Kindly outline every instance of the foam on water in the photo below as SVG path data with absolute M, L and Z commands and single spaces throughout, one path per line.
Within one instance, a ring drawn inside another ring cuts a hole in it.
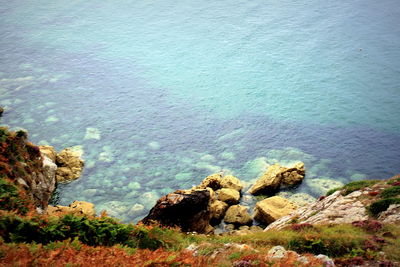
M 77 199 L 95 202 L 98 210 L 107 209 L 124 220 L 137 220 L 149 210 L 157 198 L 175 189 L 191 187 L 209 174 L 222 170 L 235 174 L 244 181 L 251 182 L 269 165 L 277 161 L 286 164 L 299 160 L 306 162 L 308 181 L 291 193 L 308 193 L 315 197 L 324 192 L 329 178 L 341 183 L 364 178 L 386 178 L 400 171 L 400 49 L 400 7 L 396 0 L 372 1 L 309 1 L 305 3 L 293 1 L 220 1 L 214 2 L 172 1 L 85 1 L 59 2 L 18 0 L 2 2 L 0 6 L 0 105 L 7 107 L 2 124 L 29 129 L 33 142 L 53 145 L 58 149 L 82 144 L 87 164 L 82 179 L 61 187 L 60 200 L 63 205 Z

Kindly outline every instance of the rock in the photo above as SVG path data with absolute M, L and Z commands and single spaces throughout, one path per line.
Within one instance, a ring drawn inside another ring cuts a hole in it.
M 280 187 L 281 183 L 288 185 L 293 185 L 298 183 L 302 181 L 305 174 L 304 163 L 300 162 L 289 168 L 281 166 L 277 163 L 268 167 L 267 171 L 262 175 L 250 189 L 249 192 L 250 194 L 271 193 L 275 192 Z
M 393 224 L 398 223 L 400 222 L 400 204 L 393 204 L 389 206 L 389 208 L 385 211 L 380 213 L 378 220 L 382 222 L 383 223 Z
M 246 207 L 239 205 L 234 205 L 230 207 L 229 207 L 223 220 L 227 223 L 238 225 L 246 225 L 251 224 L 252 220 L 251 216 L 249 215 L 248 210 Z
M 2 107 L 0 107 L 0 117 L 1 117 L 4 111 L 4 108 Z
M 311 204 L 298 209 L 291 214 L 276 221 L 269 225 L 265 230 L 266 232 L 270 229 L 281 229 L 287 226 L 295 219 L 298 223 L 321 224 L 336 224 L 351 223 L 354 221 L 363 221 L 368 219 L 368 217 L 364 204 L 358 199 L 363 197 L 358 190 L 346 196 L 342 196 L 340 191 L 336 191 L 335 193 Z
M 234 189 L 222 188 L 216 192 L 218 196 L 218 200 L 222 201 L 228 204 L 237 204 L 239 201 L 240 197 L 240 193 Z
M 280 246 L 274 246 L 267 252 L 268 257 L 275 259 L 281 259 L 285 257 L 287 253 L 286 249 L 284 247 Z
M 334 267 L 335 265 L 333 260 L 327 256 L 322 254 L 320 254 L 315 257 L 316 258 L 322 261 L 324 267 Z
M 186 232 L 195 231 L 201 233 L 208 233 L 211 229 L 209 223 L 211 218 L 211 214 L 208 208 L 210 197 L 210 191 L 206 190 L 179 190 L 169 194 L 159 199 L 154 207 L 150 211 L 148 215 L 141 222 L 147 225 L 156 222 L 164 226 L 177 227 Z
M 267 170 L 256 182 L 250 189 L 249 192 L 251 194 L 258 194 L 264 192 L 273 192 L 277 190 L 280 185 L 282 179 L 282 175 L 281 175 L 285 168 L 280 166 L 279 164 L 275 164 L 271 166 L 267 168 Z
M 282 183 L 288 185 L 294 185 L 300 183 L 304 178 L 305 174 L 305 170 L 304 163 L 302 162 L 298 162 L 300 163 L 295 164 L 293 168 L 290 168 L 283 173 L 282 176 Z
M 254 218 L 259 221 L 264 223 L 269 224 L 280 218 L 289 214 L 297 209 L 297 206 L 288 200 L 284 198 L 278 196 L 274 196 L 261 201 L 256 203 L 255 212 Z
M 75 215 L 94 216 L 95 216 L 94 204 L 88 202 L 82 201 L 75 201 L 68 206 L 50 206 L 50 204 L 47 208 L 47 214 L 51 216 L 61 216 L 67 213 L 71 213 Z
M 239 179 L 234 176 L 230 175 L 225 175 L 224 177 L 221 173 L 217 173 L 209 176 L 205 178 L 199 186 L 201 188 L 211 187 L 213 190 L 217 190 L 223 188 L 233 189 L 239 191 L 243 188 L 243 185 Z
M 222 201 L 216 200 L 210 204 L 210 207 L 211 217 L 215 222 L 219 222 L 225 215 L 225 213 L 228 207 L 228 204 Z
M 223 176 L 220 184 L 222 188 L 227 188 L 236 190 L 240 192 L 242 190 L 243 186 L 241 182 L 237 177 L 230 175 L 225 175 L 227 176 Z
M 209 187 L 213 189 L 213 190 L 217 190 L 221 188 L 222 175 L 220 174 L 214 174 L 205 178 L 199 186 L 199 187 L 204 188 Z
M 257 225 L 253 225 L 250 227 L 250 231 L 255 232 L 262 232 L 263 230 L 263 228 Z
M 55 163 L 56 161 L 56 156 L 57 154 L 54 148 L 55 147 L 44 145 L 43 146 L 39 146 L 40 152 L 43 155 L 41 156 L 46 156 L 52 161 Z
M 58 167 L 56 174 L 56 178 L 58 182 L 68 182 L 76 179 L 80 177 L 84 165 L 84 161 L 79 157 L 79 153 L 69 148 L 67 148 L 58 153 L 56 159 L 56 163 Z

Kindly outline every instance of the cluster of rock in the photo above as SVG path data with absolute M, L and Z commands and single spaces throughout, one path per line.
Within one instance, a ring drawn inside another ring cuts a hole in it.
M 208 176 L 204 179 L 200 185 L 196 186 L 189 190 L 179 190 L 169 194 L 159 199 L 148 215 L 141 222 L 145 224 L 151 224 L 153 221 L 166 226 L 178 227 L 185 231 L 194 231 L 202 233 L 211 233 L 214 229 L 211 225 L 217 225 L 223 220 L 226 224 L 233 225 L 231 230 L 238 228 L 244 231 L 259 230 L 259 227 L 251 226 L 254 219 L 264 224 L 269 224 L 295 210 L 297 206 L 288 200 L 278 196 L 267 198 L 257 203 L 254 212 L 254 217 L 249 214 L 249 207 L 239 204 L 243 187 L 242 182 L 237 178 L 231 175 L 223 175 L 219 173 Z M 256 194 L 270 190 L 275 190 L 282 184 L 289 185 L 293 185 L 301 182 L 304 177 L 305 171 L 303 163 L 299 163 L 290 168 L 284 167 L 277 164 L 270 166 L 266 172 L 256 183 L 250 190 L 251 193 Z
M 79 178 L 82 172 L 84 166 L 84 162 L 81 158 L 81 152 L 68 148 L 63 149 L 60 153 L 56 153 L 54 147 L 50 146 L 40 146 L 40 151 L 45 161 L 50 161 L 54 163 L 56 167 L 55 177 L 56 181 L 61 183 L 68 182 L 75 180 Z

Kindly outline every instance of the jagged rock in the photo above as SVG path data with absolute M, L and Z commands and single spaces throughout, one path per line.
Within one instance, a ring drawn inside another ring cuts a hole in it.
M 44 145 L 43 146 L 39 146 L 40 152 L 42 155 L 47 157 L 52 161 L 55 163 L 56 162 L 56 158 L 57 154 L 54 148 L 55 147 Z
M 248 210 L 246 207 L 239 205 L 234 205 L 230 207 L 229 207 L 223 220 L 227 223 L 238 225 L 246 225 L 251 223 L 252 219 L 248 212 Z
M 282 229 L 295 220 L 299 223 L 322 224 L 334 224 L 351 223 L 354 221 L 363 221 L 369 219 L 364 205 L 358 198 L 363 195 L 360 191 L 356 191 L 346 196 L 342 196 L 340 191 L 336 191 L 335 193 L 309 205 L 298 209 L 289 215 L 278 220 L 269 225 L 265 230 L 274 229 Z
M 228 207 L 228 204 L 222 201 L 216 200 L 210 204 L 210 206 L 211 218 L 215 221 L 217 222 L 221 220 L 225 215 L 225 213 Z
M 305 173 L 305 169 L 304 164 L 303 162 L 299 162 L 292 167 L 294 168 L 289 168 L 283 173 L 282 174 L 282 183 L 288 185 L 294 185 L 300 183 L 304 179 Z
M 243 187 L 241 181 L 237 178 L 231 175 L 229 175 L 223 176 L 222 174 L 218 173 L 219 174 L 214 174 L 209 176 L 205 178 L 199 186 L 199 188 L 204 188 L 209 187 L 213 189 L 213 190 L 217 190 L 223 188 L 233 189 L 237 191 L 240 191 Z
M 75 201 L 68 206 L 53 206 L 49 205 L 47 208 L 47 214 L 51 216 L 59 216 L 63 215 L 67 213 L 71 213 L 75 215 L 95 216 L 94 204 L 88 202 L 82 201 Z
M 262 175 L 250 189 L 249 192 L 251 194 L 270 193 L 274 192 L 280 187 L 281 183 L 289 185 L 293 185 L 302 181 L 305 174 L 304 163 L 301 162 L 289 168 L 281 166 L 277 163 L 268 167 L 267 171 Z
M 151 209 L 149 213 L 142 221 L 145 224 L 150 224 L 153 222 L 157 222 L 162 225 L 181 228 L 182 231 L 195 231 L 201 233 L 208 233 L 212 228 L 209 223 L 211 218 L 211 214 L 208 208 L 210 199 L 210 190 L 178 190 L 163 197 L 158 200 L 155 206 Z
M 216 192 L 218 196 L 218 200 L 225 202 L 228 204 L 236 204 L 238 203 L 240 198 L 240 194 L 237 190 L 225 188 L 222 188 Z
M 58 182 L 68 182 L 76 179 L 80 177 L 84 165 L 84 161 L 80 157 L 80 153 L 69 148 L 67 148 L 58 153 L 56 159 L 56 163 L 58 167 L 56 174 L 56 178 Z
M 280 218 L 289 214 L 297 209 L 297 206 L 288 200 L 284 198 L 278 196 L 274 196 L 261 201 L 256 203 L 255 212 L 254 218 L 259 221 L 264 223 L 269 224 Z

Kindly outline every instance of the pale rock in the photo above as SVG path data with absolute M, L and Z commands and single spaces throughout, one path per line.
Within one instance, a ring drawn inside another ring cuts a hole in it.
M 229 207 L 225 215 L 224 220 L 227 223 L 242 225 L 246 225 L 251 223 L 252 219 L 246 207 L 239 205 L 234 205 L 230 207 Z
M 400 204 L 393 204 L 389 206 L 389 208 L 385 211 L 380 213 L 379 217 L 378 218 L 379 221 L 382 221 L 382 223 L 393 224 L 398 224 L 400 221 Z
M 269 224 L 291 213 L 297 209 L 297 206 L 288 200 L 284 198 L 278 196 L 274 196 L 261 201 L 256 203 L 254 218 L 259 221 L 264 223 Z
M 239 191 L 241 191 L 243 187 L 243 186 L 240 180 L 236 177 L 232 175 L 225 175 L 227 176 L 223 176 L 221 181 L 220 184 L 222 188 L 228 188 L 233 189 Z
M 277 259 L 281 259 L 285 257 L 287 253 L 287 251 L 284 247 L 280 246 L 274 246 L 269 250 L 267 254 L 269 258 Z
M 94 216 L 95 216 L 94 204 L 88 202 L 82 201 L 75 201 L 68 206 L 53 206 L 49 205 L 47 208 L 47 214 L 51 216 L 61 216 L 67 213 L 70 213 L 75 215 Z

